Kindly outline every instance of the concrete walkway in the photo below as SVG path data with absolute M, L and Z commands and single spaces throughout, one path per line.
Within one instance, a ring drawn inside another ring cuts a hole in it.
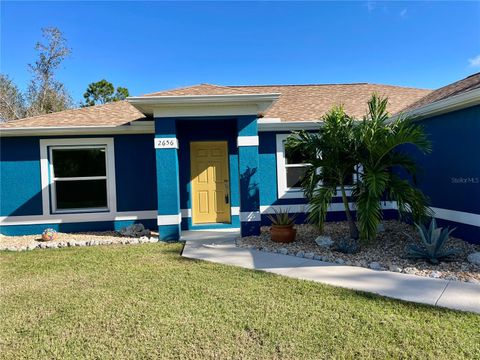
M 347 266 L 267 252 L 235 247 L 235 238 L 239 236 L 239 231 L 235 229 L 218 231 L 187 231 L 182 233 L 182 239 L 185 243 L 182 256 L 189 258 L 236 266 L 273 273 L 299 279 L 309 280 L 351 289 L 374 293 L 391 298 L 460 310 L 480 313 L 480 284 L 476 284 L 440 279 L 436 279 L 386 271 L 377 271 L 361 267 Z

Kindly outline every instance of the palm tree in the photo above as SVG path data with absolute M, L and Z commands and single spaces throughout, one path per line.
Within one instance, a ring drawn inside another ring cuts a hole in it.
M 302 182 L 302 187 L 309 203 L 309 220 L 317 225 L 322 229 L 327 214 L 328 206 L 339 189 L 341 194 L 349 227 L 351 238 L 358 239 L 359 233 L 350 209 L 346 192 L 346 188 L 351 182 L 352 175 L 357 164 L 356 144 L 353 119 L 347 115 L 342 107 L 335 107 L 322 118 L 323 122 L 320 130 L 316 133 L 311 133 L 304 131 L 296 132 L 287 138 L 286 145 L 287 150 L 302 154 L 305 161 L 311 165 L 307 170 Z
M 362 169 L 359 180 L 354 187 L 353 196 L 356 202 L 358 223 L 360 228 L 360 237 L 364 242 L 375 238 L 378 225 L 382 219 L 381 200 L 396 201 L 400 216 L 404 218 L 411 216 L 415 222 L 419 222 L 432 215 L 431 209 L 427 207 L 428 200 L 425 195 L 408 180 L 399 176 L 401 172 L 406 172 L 416 182 L 417 167 L 413 158 L 404 150 L 407 145 L 411 146 L 425 154 L 431 152 L 431 144 L 421 126 L 414 122 L 411 118 L 401 117 L 392 123 L 387 121 L 389 116 L 386 110 L 388 99 L 374 94 L 368 104 L 368 113 L 356 129 L 357 149 L 358 160 Z

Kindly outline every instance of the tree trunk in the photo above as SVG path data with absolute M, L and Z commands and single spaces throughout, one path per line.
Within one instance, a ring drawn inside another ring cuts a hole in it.
M 349 207 L 348 201 L 343 183 L 340 185 L 342 196 L 343 203 L 345 208 L 346 215 L 349 226 L 350 236 L 353 239 L 358 240 L 359 236 L 359 232 L 357 227 L 352 217 Z

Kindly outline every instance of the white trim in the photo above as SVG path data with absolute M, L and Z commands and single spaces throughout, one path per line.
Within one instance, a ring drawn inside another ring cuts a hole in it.
M 145 211 L 135 211 L 112 213 L 105 212 L 101 213 L 60 214 L 52 215 L 37 215 L 15 216 L 0 217 L 0 225 L 3 226 L 24 225 L 47 224 L 72 223 L 108 221 L 113 221 L 144 220 L 157 218 L 158 212 L 157 210 L 147 210 Z
M 263 214 L 272 214 L 276 211 L 288 211 L 292 213 L 307 213 L 309 205 L 307 204 L 290 204 L 286 205 L 272 205 L 260 206 L 260 212 Z M 344 211 L 345 208 L 342 202 L 337 203 L 330 203 L 326 211 L 333 212 Z M 381 208 L 384 210 L 393 209 L 397 209 L 397 204 L 393 201 L 381 201 Z M 350 210 L 355 210 L 355 203 L 350 202 L 349 205 Z
M 159 226 L 168 225 L 177 225 L 181 223 L 182 216 L 180 212 L 179 214 L 173 215 L 158 215 L 157 218 L 157 223 Z
M 114 143 L 114 138 L 74 138 L 70 139 L 40 139 L 40 155 L 42 207 L 43 216 L 47 216 L 51 213 L 89 213 L 98 212 L 98 214 L 113 214 L 117 213 L 116 202 L 115 158 Z M 106 148 L 106 171 L 107 193 L 107 208 L 97 209 L 81 209 L 57 210 L 55 206 L 55 191 L 52 191 L 52 198 L 50 204 L 50 185 L 55 184 L 50 177 L 52 164 L 49 161 L 49 153 L 52 147 L 58 147 L 71 147 L 80 146 L 84 147 L 93 146 L 101 146 Z
M 52 136 L 75 135 L 104 135 L 127 134 L 153 134 L 155 133 L 153 121 L 147 121 L 137 120 L 128 125 L 108 126 L 62 126 L 40 127 L 22 127 L 0 128 L 0 137 L 27 136 Z
M 264 94 L 208 95 L 155 96 L 128 97 L 127 101 L 143 113 L 147 115 L 152 115 L 156 118 L 161 117 L 196 116 L 221 116 L 256 115 L 265 111 L 279 98 L 280 94 L 276 93 L 266 93 Z
M 454 222 L 475 226 L 480 227 L 480 214 L 477 214 L 447 209 L 441 208 L 431 207 L 435 214 L 435 218 L 447 220 Z
M 248 222 L 261 221 L 261 216 L 260 211 L 254 211 L 250 212 L 240 212 L 240 221 L 243 222 Z
M 179 147 L 179 143 L 177 138 L 172 138 L 174 137 L 169 138 L 165 137 L 157 138 L 158 137 L 154 138 L 154 148 L 157 149 L 178 149 Z M 166 145 L 165 142 L 169 142 Z
M 324 124 L 319 120 L 293 121 L 283 121 L 279 118 L 259 118 L 257 121 L 258 127 L 258 131 L 264 132 L 271 131 L 282 131 L 317 130 Z
M 190 208 L 186 209 L 181 209 L 181 214 L 182 218 L 191 218 L 192 216 L 192 209 Z M 231 216 L 238 216 L 240 211 L 240 207 L 236 206 L 233 206 L 229 209 L 231 209 Z
M 404 116 L 412 117 L 419 119 L 436 115 L 440 115 L 445 113 L 454 111 L 480 104 L 480 88 L 478 88 L 458 95 L 451 96 L 445 99 L 434 102 L 421 107 L 392 116 L 388 121 L 391 122 L 395 121 Z
M 259 146 L 259 137 L 257 136 L 238 136 L 237 139 L 237 147 L 246 146 Z

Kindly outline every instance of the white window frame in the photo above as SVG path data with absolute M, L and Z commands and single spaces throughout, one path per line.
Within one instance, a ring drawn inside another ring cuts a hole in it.
M 284 141 L 292 134 L 276 134 L 276 151 L 277 173 L 277 193 L 278 199 L 305 198 L 305 195 L 302 188 L 288 187 L 287 184 L 287 178 L 286 169 L 289 167 L 309 166 L 311 164 L 287 164 L 285 150 Z M 352 186 L 346 186 L 346 195 L 350 197 L 352 190 Z M 338 197 L 342 195 L 339 188 L 337 188 L 337 192 L 334 196 Z M 353 173 L 353 182 L 357 182 L 357 173 Z M 361 171 L 363 167 L 359 164 L 357 168 L 357 171 Z
M 115 161 L 114 152 L 114 142 L 113 138 L 74 138 L 70 139 L 40 139 L 41 170 L 42 192 L 43 215 L 52 214 L 89 213 L 115 214 L 117 212 L 116 205 Z M 56 201 L 55 180 L 53 176 L 52 149 L 73 149 L 75 148 L 105 148 L 106 168 L 106 176 L 100 176 L 72 178 L 68 180 L 85 180 L 106 179 L 107 191 L 107 207 L 97 208 L 65 209 L 56 209 Z
M 279 199 L 281 198 L 285 199 L 290 198 L 305 198 L 302 188 L 298 187 L 287 187 L 287 173 L 286 169 L 289 167 L 307 167 L 311 164 L 287 164 L 285 150 L 284 142 L 291 134 L 276 134 L 276 150 L 277 172 L 277 194 Z

